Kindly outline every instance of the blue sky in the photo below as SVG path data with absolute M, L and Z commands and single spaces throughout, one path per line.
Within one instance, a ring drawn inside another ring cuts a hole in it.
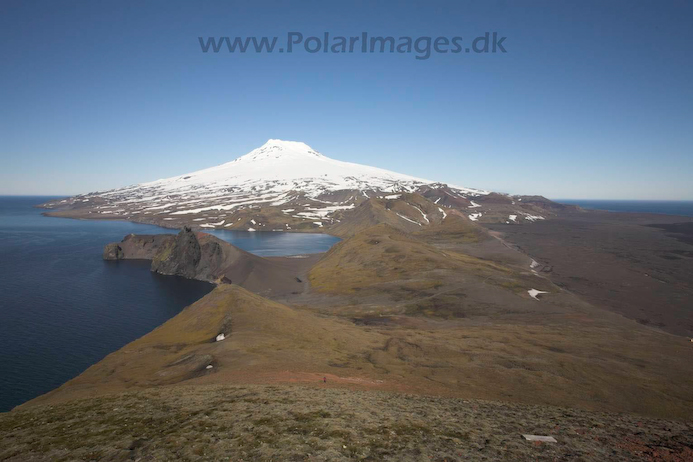
M 0 194 L 72 194 L 101 190 L 179 174 L 229 161 L 274 138 L 303 141 L 332 158 L 363 163 L 444 182 L 519 194 L 540 194 L 553 198 L 656 199 L 693 199 L 693 27 L 693 5 L 689 2 L 610 1 L 580 2 L 531 1 L 417 2 L 163 2 L 151 1 L 85 2 L 24 2 L 5 0 L 0 7 Z M 250 53 L 201 53 L 198 36 L 278 36 L 281 43 L 290 31 L 320 36 L 327 31 L 332 35 L 437 36 L 472 38 L 491 30 L 505 37 L 506 54 L 433 54 L 428 60 L 416 60 L 414 54 Z

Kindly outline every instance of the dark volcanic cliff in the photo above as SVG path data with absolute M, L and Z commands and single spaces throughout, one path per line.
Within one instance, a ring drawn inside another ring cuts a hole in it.
M 152 260 L 152 271 L 162 274 L 171 275 L 177 275 L 189 278 L 204 279 L 215 279 L 215 275 L 211 274 L 206 271 L 202 272 L 198 267 L 202 259 L 202 250 L 199 241 L 191 229 L 186 227 L 174 238 L 166 241 L 159 251 L 157 251 Z M 210 256 L 206 255 L 206 262 Z
M 211 282 L 231 283 L 239 285 L 251 291 L 269 296 L 281 296 L 304 291 L 303 279 L 308 268 L 319 258 L 319 254 L 302 258 L 278 258 L 266 259 L 246 252 L 224 241 L 206 233 L 196 233 L 186 227 L 176 235 L 128 235 L 119 243 L 108 244 L 104 249 L 103 258 L 109 260 L 145 259 L 152 261 L 151 270 L 159 274 L 174 275 Z
M 112 243 L 105 246 L 103 254 L 104 260 L 139 259 L 152 260 L 162 246 L 167 245 L 170 241 L 174 239 L 174 235 L 141 235 L 129 234 L 119 243 Z

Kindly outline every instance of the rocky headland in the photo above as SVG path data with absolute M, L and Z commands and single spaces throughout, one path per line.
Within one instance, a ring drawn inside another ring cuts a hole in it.
M 174 275 L 213 283 L 234 284 L 260 294 L 275 297 L 303 292 L 305 273 L 318 259 L 320 255 L 306 255 L 301 258 L 262 258 L 240 249 L 210 234 L 194 231 L 185 226 L 177 235 L 170 234 L 152 235 L 128 235 L 121 242 L 108 244 L 104 249 L 103 256 L 104 260 L 151 260 L 151 270 L 162 275 Z

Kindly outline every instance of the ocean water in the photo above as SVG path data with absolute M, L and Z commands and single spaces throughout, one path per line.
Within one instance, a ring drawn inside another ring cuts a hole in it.
M 555 199 L 556 202 L 567 204 L 576 205 L 586 209 L 591 209 L 604 210 L 618 212 L 629 212 L 650 213 L 676 215 L 693 217 L 693 201 L 644 201 L 622 200 L 579 200 L 575 199 L 567 200 Z
M 149 332 L 209 292 L 213 285 L 177 277 L 157 275 L 149 271 L 149 262 L 128 261 L 108 262 L 101 260 L 104 244 L 120 240 L 129 233 L 149 234 L 170 233 L 175 231 L 152 226 L 116 221 L 77 220 L 45 217 L 33 206 L 51 199 L 47 197 L 0 197 L 0 411 L 6 411 L 23 402 L 58 387 L 113 351 Z M 248 251 L 262 255 L 283 255 L 318 252 L 329 249 L 338 239 L 330 236 L 313 234 L 227 232 L 220 237 Z

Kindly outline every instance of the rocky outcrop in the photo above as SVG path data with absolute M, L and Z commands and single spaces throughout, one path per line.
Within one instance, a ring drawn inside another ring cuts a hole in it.
M 117 243 L 110 243 L 105 246 L 103 253 L 103 260 L 120 260 L 124 258 L 124 253 L 122 247 Z
M 152 271 L 162 274 L 169 275 L 177 275 L 189 278 L 198 278 L 198 272 L 197 268 L 200 263 L 202 256 L 202 252 L 197 238 L 189 227 L 184 227 L 174 239 L 170 239 L 152 258 Z
M 159 235 L 141 235 L 129 234 L 119 243 L 112 243 L 105 246 L 103 254 L 104 260 L 142 259 L 147 260 L 153 259 L 161 249 L 168 246 L 175 236 L 165 234 Z
M 303 284 L 299 282 L 310 266 L 318 260 L 319 254 L 300 259 L 277 258 L 267 259 L 248 253 L 226 242 L 206 233 L 197 233 L 185 226 L 177 235 L 128 235 L 119 243 L 108 244 L 104 249 L 103 258 L 109 260 L 146 259 L 152 261 L 151 270 L 159 274 L 180 276 L 214 283 L 237 284 L 253 292 L 269 296 L 281 296 L 303 291 Z

